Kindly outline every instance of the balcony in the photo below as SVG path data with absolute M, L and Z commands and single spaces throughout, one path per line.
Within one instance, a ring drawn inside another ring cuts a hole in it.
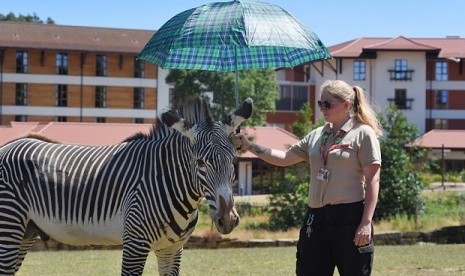
M 401 70 L 389 69 L 388 71 L 390 74 L 390 80 L 393 81 L 411 81 L 414 70 L 412 69 Z
M 400 110 L 412 110 L 412 104 L 414 100 L 413 98 L 407 99 L 400 99 L 388 98 L 388 102 L 389 100 L 390 107 L 395 106 Z

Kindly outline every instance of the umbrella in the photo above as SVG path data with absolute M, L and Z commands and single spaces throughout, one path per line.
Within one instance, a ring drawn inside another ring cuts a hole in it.
M 157 64 L 164 69 L 184 69 L 207 70 L 225 72 L 236 71 L 236 103 L 238 107 L 238 70 L 273 68 L 290 68 L 307 62 L 331 58 L 330 53 L 317 36 L 294 17 L 283 9 L 275 5 L 263 2 L 241 1 L 234 1 L 209 3 L 180 13 L 174 16 L 161 27 L 148 42 L 139 55 L 140 59 Z

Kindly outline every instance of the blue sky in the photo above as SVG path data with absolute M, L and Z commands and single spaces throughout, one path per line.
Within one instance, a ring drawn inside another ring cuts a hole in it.
M 465 7 L 465 1 L 461 0 L 336 0 L 330 1 L 316 0 L 265 0 L 283 8 L 300 20 L 318 35 L 325 45 L 329 46 L 362 37 L 394 37 L 400 35 L 408 37 L 444 37 L 448 35 L 458 35 L 465 39 L 465 18 L 463 14 Z M 203 0 L 93 0 L 62 1 L 54 0 L 0 0 L 0 13 L 5 14 L 11 12 L 24 15 L 36 13 L 43 21 L 50 16 L 57 24 L 64 25 L 121 28 L 155 30 L 159 28 L 174 15 L 185 10 L 213 1 Z

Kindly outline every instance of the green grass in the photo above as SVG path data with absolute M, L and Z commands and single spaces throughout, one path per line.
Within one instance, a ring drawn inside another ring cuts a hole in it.
M 461 225 L 465 225 L 465 192 L 440 191 L 428 192 L 422 194 L 426 204 L 425 209 L 419 213 L 417 219 L 409 218 L 405 215 L 399 215 L 379 221 L 375 221 L 374 225 L 375 229 L 375 233 L 394 232 L 433 231 L 444 227 Z M 273 231 L 268 231 L 265 226 L 269 225 L 269 214 L 262 212 L 251 215 L 243 214 L 239 226 L 230 234 L 223 237 L 228 238 L 234 238 L 242 240 L 257 239 L 298 238 L 298 229 L 291 229 L 279 232 Z M 218 232 L 212 229 L 212 224 L 206 207 L 200 214 L 199 220 L 194 235 L 199 236 L 211 236 Z M 267 198 L 263 196 L 261 197 L 246 197 L 235 200 L 242 203 L 245 202 L 261 206 L 267 203 Z
M 276 275 L 282 276 L 295 274 L 295 247 L 273 247 L 271 248 L 223 249 L 209 250 L 185 250 L 183 255 L 181 275 Z M 465 275 L 465 245 L 441 245 L 422 244 L 411 246 L 377 246 L 376 250 L 373 275 L 394 275 L 398 276 L 425 275 L 437 276 L 446 275 Z M 31 252 L 26 256 L 26 260 L 17 275 L 23 276 L 32 275 L 120 275 L 121 251 L 103 251 L 70 251 L 48 252 Z M 158 275 L 155 255 L 151 253 L 148 259 L 144 275 Z
M 418 216 L 416 221 L 412 218 L 408 218 L 404 215 L 398 215 L 389 219 L 375 222 L 375 230 L 379 232 L 382 231 L 398 231 L 402 232 L 419 231 L 431 231 L 439 229 L 443 227 L 461 225 L 465 224 L 465 192 L 437 191 L 433 192 L 426 192 L 422 195 L 425 200 L 425 209 Z

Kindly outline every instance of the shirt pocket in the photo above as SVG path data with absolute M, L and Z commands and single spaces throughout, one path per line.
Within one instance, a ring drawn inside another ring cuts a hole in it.
M 336 158 L 341 159 L 346 159 L 348 160 L 356 157 L 357 155 L 356 150 L 353 144 L 347 143 L 341 143 L 343 144 L 339 144 L 337 148 L 333 150 L 334 151 L 330 154 Z

